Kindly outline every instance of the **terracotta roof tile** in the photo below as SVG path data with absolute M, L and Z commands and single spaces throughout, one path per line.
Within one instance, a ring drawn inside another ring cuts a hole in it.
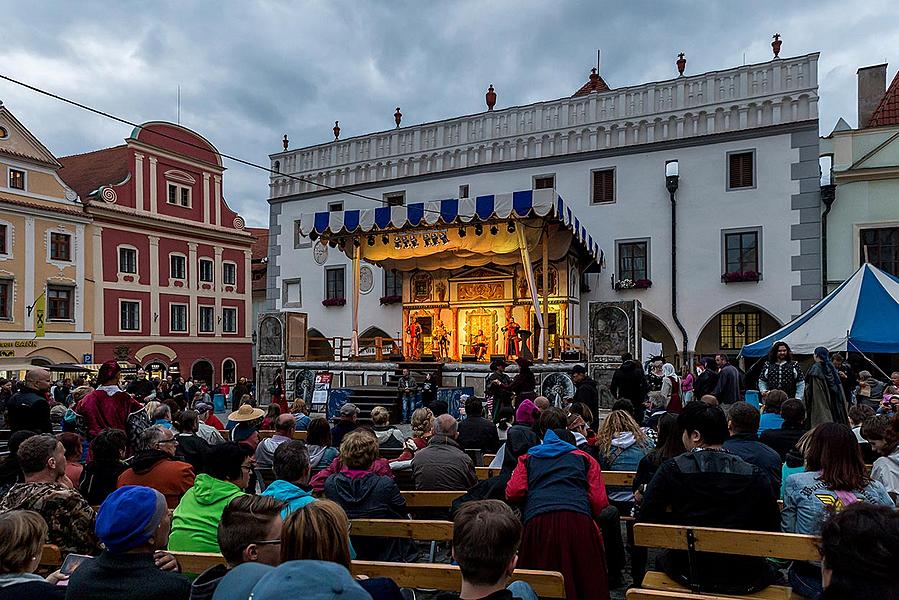
M 244 230 L 252 234 L 256 239 L 253 244 L 252 249 L 252 259 L 256 260 L 266 258 L 268 257 L 268 252 L 269 230 L 266 228 L 261 228 L 245 227 Z
M 899 72 L 898 70 L 890 85 L 885 92 L 880 102 L 868 122 L 867 127 L 875 127 L 893 125 L 899 125 Z
M 111 185 L 120 183 L 125 180 L 130 171 L 130 158 L 131 152 L 126 145 L 122 145 L 77 155 L 58 158 L 63 167 L 58 173 L 66 183 L 77 192 L 83 200 L 87 198 L 91 192 L 104 185 Z
M 594 68 L 591 73 L 587 82 L 571 96 L 574 97 L 585 96 L 592 92 L 606 92 L 612 90 Z

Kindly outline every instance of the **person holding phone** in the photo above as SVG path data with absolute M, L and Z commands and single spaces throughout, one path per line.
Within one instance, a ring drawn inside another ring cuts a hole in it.
M 59 571 L 49 574 L 46 579 L 34 573 L 40 561 L 42 547 L 47 534 L 47 526 L 40 514 L 29 510 L 14 510 L 0 513 L 0 600 L 64 600 L 67 588 L 55 585 L 68 577 Z

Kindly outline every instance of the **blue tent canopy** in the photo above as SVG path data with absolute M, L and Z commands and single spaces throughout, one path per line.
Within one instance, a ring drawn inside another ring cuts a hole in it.
M 865 264 L 835 290 L 806 312 L 777 331 L 756 342 L 743 347 L 741 354 L 747 357 L 764 357 L 776 342 L 782 341 L 788 344 L 794 354 L 812 354 L 816 347 L 823 346 L 832 351 L 852 351 L 878 353 L 899 353 L 899 279 L 869 264 Z

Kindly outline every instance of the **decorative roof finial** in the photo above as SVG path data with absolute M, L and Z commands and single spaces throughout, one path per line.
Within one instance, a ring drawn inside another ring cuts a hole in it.
M 282 142 L 284 151 L 287 151 L 289 146 L 289 142 L 288 135 L 284 134 Z
M 779 33 L 775 33 L 773 36 L 773 40 L 771 44 L 773 51 L 774 55 L 774 59 L 779 59 L 779 54 L 781 49 L 782 43 L 781 37 Z
M 401 120 L 403 115 L 400 111 L 400 107 L 397 107 L 395 112 L 394 115 L 397 129 L 398 128 L 400 127 Z
M 676 61 L 676 65 L 680 76 L 684 75 L 685 68 L 687 63 L 684 52 L 680 52 L 678 55 L 678 60 Z
M 485 96 L 486 103 L 489 111 L 492 111 L 496 103 L 497 97 L 494 88 L 492 84 L 490 84 L 486 93 Z
M 335 126 L 334 124 L 333 130 L 335 141 L 339 139 L 340 129 L 339 125 L 339 121 L 335 121 Z

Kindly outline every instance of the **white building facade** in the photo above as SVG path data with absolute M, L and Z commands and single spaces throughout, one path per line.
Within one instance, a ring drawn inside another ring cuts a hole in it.
M 295 179 L 325 184 L 391 203 L 412 203 L 552 187 L 560 194 L 606 253 L 602 273 L 587 275 L 580 289 L 580 324 L 588 323 L 589 303 L 638 300 L 642 308 L 642 337 L 662 343 L 664 354 L 738 352 L 741 346 L 769 333 L 814 304 L 821 296 L 821 214 L 817 104 L 817 53 L 809 55 L 549 101 L 390 130 L 270 155 L 274 174 L 270 183 L 270 237 L 266 310 L 306 312 L 311 336 L 350 338 L 351 306 L 323 306 L 323 300 L 352 285 L 352 271 L 345 254 L 298 234 L 301 215 L 320 211 L 373 208 L 377 202 Z M 383 303 L 400 294 L 398 278 L 374 266 L 371 292 L 361 295 L 359 333 L 372 329 L 397 338 L 403 328 L 401 308 Z M 676 198 L 677 272 L 672 274 L 672 207 L 665 181 L 666 164 L 677 160 L 679 181 Z M 672 315 L 672 276 L 677 278 L 677 309 L 683 334 Z

